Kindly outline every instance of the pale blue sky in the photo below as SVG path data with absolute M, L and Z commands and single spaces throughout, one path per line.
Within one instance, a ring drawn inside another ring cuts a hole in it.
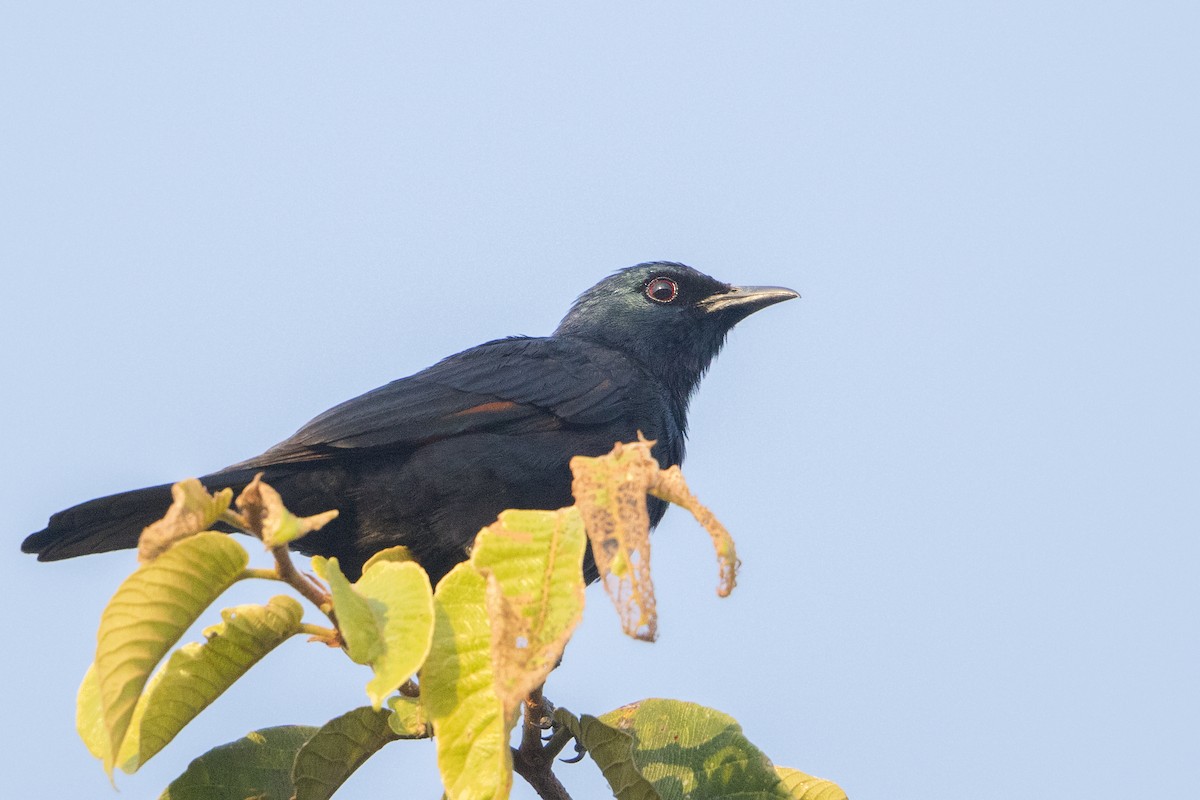
M 695 401 L 686 476 L 735 535 L 745 566 L 735 596 L 719 602 L 708 537 L 676 509 L 655 535 L 662 641 L 652 646 L 624 639 L 598 587 L 548 696 L 576 712 L 598 713 L 649 695 L 695 700 L 731 713 L 774 761 L 836 779 L 855 798 L 1188 796 L 1196 758 L 1200 452 L 1200 182 L 1198 93 L 1200 20 L 1194 3 L 552 3 L 103 5 L 42 2 L 7 5 L 0 15 L 0 375 L 0 502 L 8 513 L 1 556 L 11 610 L 3 662 L 7 796 L 109 797 L 103 773 L 73 734 L 74 692 L 91 657 L 98 611 L 135 562 L 129 552 L 42 566 L 16 549 L 54 510 L 103 493 L 200 474 L 259 452 L 328 406 L 493 336 L 549 333 L 576 294 L 613 269 L 647 259 L 679 259 L 731 282 L 790 285 L 804 297 L 753 316 L 734 332 Z M 123 798 L 152 797 L 197 754 L 266 724 L 319 723 L 364 701 L 365 672 L 334 652 L 296 642 L 269 658 L 137 776 L 119 778 Z M 438 796 L 431 745 L 391 746 L 353 777 L 345 796 Z M 598 770 L 586 764 L 559 771 L 578 798 L 603 796 Z M 243 588 L 230 602 L 267 598 L 271 586 Z

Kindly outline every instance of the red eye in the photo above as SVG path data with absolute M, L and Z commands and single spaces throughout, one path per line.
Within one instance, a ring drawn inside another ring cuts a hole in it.
M 669 303 L 675 300 L 678 294 L 678 288 L 676 283 L 669 278 L 663 277 L 658 277 L 651 280 L 646 284 L 645 293 L 648 298 L 656 302 L 664 304 Z

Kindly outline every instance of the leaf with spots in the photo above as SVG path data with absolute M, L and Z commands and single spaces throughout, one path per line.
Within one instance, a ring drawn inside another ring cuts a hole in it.
M 703 800 L 734 797 L 757 800 L 787 800 L 791 797 L 768 758 L 743 735 L 741 728 L 733 718 L 711 708 L 676 700 L 648 699 L 621 708 L 599 717 L 599 721 L 612 728 L 630 734 L 633 739 L 632 757 L 638 773 L 651 783 L 663 800 Z
M 583 616 L 585 586 L 582 579 L 582 566 L 586 540 L 581 519 L 575 507 L 554 511 L 508 510 L 501 513 L 498 521 L 478 532 L 471 561 L 488 580 L 486 603 L 492 630 L 492 653 L 497 692 L 503 701 L 506 720 L 515 714 L 522 700 L 533 690 L 541 686 L 557 664 L 570 637 Z
M 612 789 L 616 800 L 660 800 L 660 796 L 651 784 L 639 771 L 633 757 L 634 738 L 632 734 L 608 725 L 594 717 L 586 714 L 577 718 L 562 708 L 557 708 L 554 715 L 555 722 L 560 726 L 566 727 L 596 763 Z
M 692 495 L 676 465 L 664 471 L 650 454 L 654 443 L 640 436 L 637 442 L 616 444 L 611 452 L 599 457 L 575 456 L 570 462 L 573 478 L 572 490 L 588 536 L 601 579 L 619 614 L 624 632 L 636 638 L 652 641 L 657 637 L 656 603 L 650 569 L 649 517 L 646 498 L 648 494 L 687 508 L 710 534 L 717 552 L 720 569 L 719 595 L 727 596 L 734 587 L 739 563 L 732 538 L 711 512 Z
M 623 629 L 627 635 L 653 642 L 657 636 L 656 603 L 650 569 L 649 517 L 647 507 L 647 488 L 660 466 L 649 455 L 649 446 L 618 444 L 610 453 L 599 457 L 577 456 L 571 459 L 575 505 L 581 515 L 601 580 L 619 615 Z

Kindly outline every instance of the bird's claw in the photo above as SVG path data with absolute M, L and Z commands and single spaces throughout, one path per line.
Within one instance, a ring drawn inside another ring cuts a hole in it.
M 574 744 L 576 755 L 571 758 L 564 758 L 558 759 L 563 763 L 572 764 L 580 762 L 586 753 L 586 748 L 579 742 L 575 740 Z

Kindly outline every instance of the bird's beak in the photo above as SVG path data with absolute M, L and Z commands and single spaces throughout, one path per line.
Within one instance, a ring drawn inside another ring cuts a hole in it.
M 710 296 L 700 301 L 697 306 L 709 313 L 730 312 L 740 319 L 773 304 L 800 297 L 797 292 L 783 287 L 767 286 L 734 286 L 727 291 Z

